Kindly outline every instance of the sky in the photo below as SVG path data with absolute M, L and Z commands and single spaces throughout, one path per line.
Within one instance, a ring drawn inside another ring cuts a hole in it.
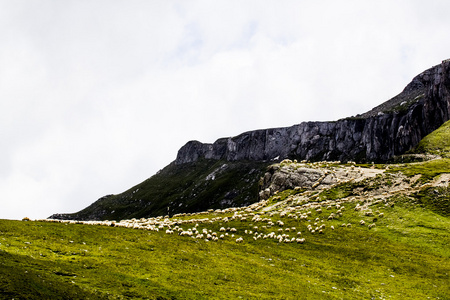
M 0 219 L 46 218 L 55 213 L 78 212 L 104 195 L 120 193 L 145 180 L 176 159 L 177 150 L 190 140 L 212 143 L 219 138 L 234 136 L 249 130 L 289 126 L 306 121 L 331 121 L 365 112 L 398 94 L 416 75 L 450 57 L 450 0 L 335 1 L 231 0 L 200 1 L 188 0 L 0 0 Z

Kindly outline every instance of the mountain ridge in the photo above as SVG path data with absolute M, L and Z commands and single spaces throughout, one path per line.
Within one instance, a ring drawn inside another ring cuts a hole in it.
M 321 122 L 305 122 L 289 127 L 270 128 L 245 132 L 234 137 L 222 138 L 211 144 L 197 141 L 190 141 L 179 150 L 175 163 L 180 164 L 196 161 L 200 158 L 231 161 L 244 160 L 266 161 L 277 158 L 281 160 L 286 158 L 302 160 L 338 160 L 342 161 L 355 160 L 360 162 L 385 161 L 393 157 L 404 153 L 412 148 L 424 137 L 449 119 L 450 111 L 449 83 L 450 79 L 450 61 L 444 61 L 439 65 L 435 66 L 414 77 L 400 94 L 363 114 L 335 121 Z

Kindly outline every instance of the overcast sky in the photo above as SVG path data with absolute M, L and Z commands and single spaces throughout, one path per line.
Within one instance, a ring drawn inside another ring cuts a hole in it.
M 175 159 L 178 149 L 190 140 L 212 142 L 221 137 L 233 136 L 249 130 L 288 126 L 307 121 L 335 120 L 365 112 L 399 93 L 414 76 L 450 57 L 450 1 L 335 1 L 229 1 L 78 0 L 74 1 L 0 0 L 0 219 L 45 218 L 54 213 L 79 211 L 104 195 L 120 193 L 150 177 Z

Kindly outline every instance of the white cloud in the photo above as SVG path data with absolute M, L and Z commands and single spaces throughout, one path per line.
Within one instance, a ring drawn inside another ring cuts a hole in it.
M 173 160 L 179 148 L 191 138 L 207 142 L 253 129 L 287 126 L 310 120 L 334 120 L 366 111 L 395 95 L 417 74 L 448 57 L 450 20 L 446 16 L 450 6 L 446 1 L 381 1 L 370 3 L 359 1 L 131 1 L 0 1 L 0 137 L 3 142 L 0 151 L 0 218 L 47 217 L 52 213 L 78 211 L 105 194 L 122 192 L 150 176 Z

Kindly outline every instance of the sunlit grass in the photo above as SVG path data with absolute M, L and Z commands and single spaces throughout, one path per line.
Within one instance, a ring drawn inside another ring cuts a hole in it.
M 414 152 L 419 153 L 428 153 L 437 154 L 449 157 L 450 149 L 450 121 L 447 121 L 436 130 L 431 133 L 421 140 L 419 144 L 415 147 Z
M 372 229 L 357 224 L 363 218 L 369 225 L 374 219 L 353 210 L 354 204 L 348 205 L 342 217 L 326 222 L 325 234 L 311 234 L 305 229 L 310 222 L 272 216 L 273 220 L 282 219 L 285 223 L 284 228 L 295 226 L 306 240 L 305 244 L 283 243 L 273 240 L 253 240 L 251 235 L 243 233 L 257 225 L 259 232 L 277 231 L 279 227 L 263 228 L 264 224 L 236 221 L 225 223 L 199 224 L 199 230 L 206 228 L 217 232 L 221 226 L 236 227 L 235 237 L 213 242 L 157 232 L 124 228 L 39 222 L 0 221 L 0 288 L 9 292 L 9 298 L 19 297 L 34 298 L 33 293 L 28 293 L 30 283 L 38 289 L 36 298 L 58 298 L 63 289 L 68 298 L 86 299 L 91 298 L 209 299 L 213 298 L 230 299 L 242 298 L 263 299 L 361 299 L 379 298 L 394 299 L 405 298 L 414 299 L 439 298 L 444 299 L 450 295 L 448 284 L 449 264 L 449 219 L 408 202 L 397 200 L 393 208 L 380 202 L 372 208 L 386 215 L 376 221 L 377 226 Z M 322 220 L 335 209 L 318 213 L 312 210 L 311 221 L 318 217 Z M 245 243 L 237 244 L 234 239 L 240 235 Z M 352 223 L 352 228 L 340 227 L 342 223 Z M 287 232 L 294 237 L 295 232 Z M 330 230 L 332 224 L 336 229 Z

